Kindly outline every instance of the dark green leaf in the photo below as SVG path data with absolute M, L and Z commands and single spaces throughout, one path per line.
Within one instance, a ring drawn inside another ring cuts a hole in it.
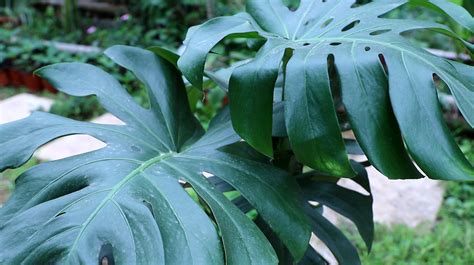
M 207 55 L 215 45 L 227 36 L 234 37 L 255 36 L 257 35 L 251 33 L 256 31 L 254 26 L 251 25 L 250 18 L 245 14 L 241 14 L 231 17 L 220 17 L 209 20 L 204 26 L 196 26 L 188 30 L 185 42 L 186 49 L 178 62 L 179 67 L 187 79 L 197 88 L 202 88 L 203 72 Z
M 455 97 L 462 113 L 470 124 L 474 125 L 473 67 L 456 63 L 436 57 L 417 47 L 400 34 L 409 31 L 426 29 L 443 34 L 463 43 L 467 49 L 474 51 L 473 45 L 462 39 L 446 26 L 437 23 L 413 20 L 384 18 L 383 15 L 409 2 L 447 14 L 460 24 L 472 31 L 472 16 L 460 7 L 445 1 L 397 0 L 375 1 L 361 5 L 354 5 L 356 1 L 336 0 L 331 1 L 301 0 L 298 10 L 290 10 L 279 0 L 248 0 L 246 14 L 219 18 L 219 28 L 208 22 L 200 25 L 198 29 L 206 34 L 195 34 L 187 40 L 188 53 L 184 53 L 181 60 L 188 62 L 198 60 L 194 68 L 189 65 L 182 69 L 187 77 L 202 71 L 206 56 L 201 53 L 197 56 L 192 50 L 207 41 L 208 35 L 221 36 L 238 20 L 241 26 L 244 20 L 248 21 L 246 32 L 254 32 L 267 41 L 254 60 L 245 65 L 246 71 L 233 70 L 232 79 L 245 80 L 251 77 L 269 77 L 268 68 L 258 68 L 266 51 L 277 42 L 279 50 L 287 51 L 282 59 L 283 69 L 289 58 L 288 69 L 284 74 L 285 86 L 280 91 L 285 103 L 287 133 L 299 161 L 312 167 L 319 172 L 333 171 L 331 175 L 338 175 L 348 171 L 340 134 L 334 132 L 333 106 L 327 93 L 308 93 L 310 85 L 324 91 L 316 82 L 326 87 L 331 76 L 318 75 L 328 59 L 333 57 L 342 83 L 343 101 L 358 141 L 372 164 L 390 178 L 421 178 L 405 149 L 405 142 L 413 159 L 429 177 L 440 179 L 474 180 L 473 170 L 454 143 L 441 118 L 435 96 L 436 90 L 431 79 L 435 74 L 446 83 Z M 239 82 L 230 85 L 229 91 L 242 91 L 238 100 L 230 102 L 233 122 L 242 138 L 265 154 L 271 154 L 271 139 L 269 119 L 269 93 L 251 93 L 263 84 L 267 91 L 274 84 L 267 84 L 275 79 L 273 75 L 265 83 Z M 315 76 L 310 84 L 303 86 L 305 76 L 303 71 Z M 389 65 L 388 78 L 383 72 L 381 64 Z M 275 57 L 266 62 L 276 68 Z M 303 53 L 309 53 L 308 59 L 300 60 Z M 405 61 L 416 62 L 404 67 Z M 213 38 L 212 47 L 219 40 Z M 334 168 L 327 165 L 339 165 Z M 433 142 L 440 143 L 433 147 Z
M 420 67 L 420 61 L 405 53 L 400 54 L 389 54 L 394 58 L 398 57 L 397 63 L 387 62 L 390 86 L 390 99 L 408 149 L 420 168 L 429 176 L 436 179 L 463 180 L 474 180 L 474 169 L 465 157 L 451 136 L 448 127 L 444 122 L 435 87 L 432 70 Z
M 348 153 L 352 155 L 365 155 L 365 154 L 359 145 L 356 140 L 350 139 L 344 139 L 345 145 Z
M 367 247 L 370 252 L 374 234 L 374 227 L 372 206 L 373 202 L 370 187 L 363 183 L 368 183 L 368 176 L 366 170 L 361 166 L 356 164 L 354 167 L 358 171 L 358 175 L 352 179 L 354 181 L 363 187 L 370 195 L 365 195 L 360 193 L 340 186 L 330 182 L 303 182 L 303 192 L 306 200 L 318 202 L 328 207 L 352 221 L 357 227 Z
M 357 250 L 342 232 L 335 226 L 331 222 L 326 219 L 320 214 L 308 207 L 307 212 L 311 217 L 313 222 L 313 230 L 316 236 L 327 245 L 336 258 L 340 265 L 357 265 L 361 264 Z
M 236 68 L 233 73 L 230 80 L 229 98 L 232 103 L 230 108 L 233 125 L 237 133 L 249 143 L 253 147 L 264 154 L 271 157 L 273 155 L 272 142 L 272 122 L 273 100 L 273 93 L 274 85 L 278 75 L 282 58 L 285 50 L 280 45 L 279 41 L 268 41 L 252 61 Z M 260 96 L 248 96 L 253 94 L 257 94 Z M 245 108 L 239 107 L 245 104 Z
M 340 75 L 343 102 L 355 135 L 372 165 L 387 177 L 394 179 L 404 179 L 419 178 L 423 177 L 418 171 L 412 163 L 410 158 L 405 150 L 403 140 L 390 104 L 387 78 L 379 61 L 378 54 L 360 49 L 355 49 L 353 45 L 349 50 L 348 46 L 345 56 L 337 57 L 336 63 Z M 345 63 L 348 59 L 352 64 Z M 339 53 L 343 54 L 342 49 Z
M 333 174 L 335 176 L 344 177 L 356 175 L 350 165 L 341 134 L 335 111 L 330 88 L 328 72 L 327 58 L 321 58 L 319 54 L 315 54 L 312 49 L 305 50 L 300 49 L 295 51 L 286 68 L 285 97 L 285 119 L 287 132 L 293 149 L 299 161 L 323 173 Z
M 158 46 L 154 46 L 147 49 L 153 52 L 160 57 L 167 60 L 167 61 L 171 63 L 177 67 L 177 63 L 179 58 L 179 55 L 167 49 Z
M 260 264 L 276 264 L 278 260 L 273 248 L 258 227 L 213 185 L 206 176 L 213 175 L 227 182 L 257 210 L 291 252 L 295 259 L 301 259 L 306 251 L 310 234 L 310 226 L 298 199 L 298 185 L 286 173 L 268 165 L 240 155 L 219 151 L 222 147 L 240 141 L 231 126 L 229 115 L 218 115 L 205 133 L 189 109 L 184 84 L 180 74 L 172 64 L 149 51 L 123 46 L 117 46 L 105 51 L 113 60 L 132 71 L 146 86 L 150 94 L 151 109 L 141 108 L 117 81 L 98 68 L 83 64 L 58 64 L 41 69 L 39 73 L 61 91 L 76 96 L 96 95 L 103 106 L 127 125 L 119 126 L 80 122 L 38 112 L 23 120 L 0 126 L 0 170 L 20 166 L 41 146 L 59 137 L 76 134 L 87 134 L 105 143 L 106 147 L 92 152 L 38 165 L 19 177 L 16 191 L 0 212 L 0 264 L 98 264 L 100 256 L 112 257 L 115 264 Z M 212 213 L 212 218 L 183 189 L 183 183 L 193 188 Z
M 423 6 L 428 7 L 436 11 L 444 13 L 453 19 L 458 23 L 470 31 L 474 33 L 474 19 L 470 13 L 466 10 L 460 6 L 456 4 L 449 1 L 443 0 L 408 0 L 412 3 Z M 471 2 L 471 0 L 463 0 L 466 2 Z

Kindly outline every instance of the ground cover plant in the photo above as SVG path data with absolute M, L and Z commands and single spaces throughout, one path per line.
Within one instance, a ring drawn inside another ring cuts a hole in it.
M 33 166 L 17 178 L 15 191 L 0 213 L 0 264 L 97 264 L 106 260 L 110 264 L 325 264 L 325 259 L 309 244 L 312 233 L 323 241 L 341 264 L 361 264 L 357 250 L 339 229 L 322 216 L 323 204 L 353 221 L 367 249 L 371 249 L 374 233 L 371 190 L 365 166 L 372 165 L 391 179 L 422 178 L 412 159 L 428 177 L 447 180 L 474 180 L 474 170 L 451 136 L 440 111 L 434 76 L 445 82 L 456 98 L 460 109 L 471 126 L 474 122 L 474 79 L 472 67 L 433 56 L 409 42 L 399 34 L 416 29 L 429 29 L 456 39 L 470 53 L 474 48 L 446 26 L 431 22 L 382 18 L 384 14 L 408 2 L 436 11 L 452 18 L 468 30 L 474 31 L 473 19 L 464 9 L 444 1 L 392 0 L 358 4 L 354 1 L 337 1 L 303 0 L 291 10 L 280 1 L 252 1 L 247 2 L 246 13 L 213 19 L 189 30 L 182 57 L 158 47 L 147 50 L 125 46 L 113 46 L 104 53 L 117 64 L 133 73 L 147 90 L 149 105 L 143 106 L 136 102 L 114 77 L 94 66 L 81 63 L 62 63 L 42 68 L 36 73 L 66 94 L 79 97 L 95 95 L 103 108 L 123 121 L 125 126 L 103 125 L 71 120 L 51 114 L 38 112 L 23 120 L 0 126 L 0 171 L 24 165 L 39 147 L 55 139 L 72 134 L 88 134 L 107 144 L 105 148 L 85 154 Z M 202 88 L 204 82 L 214 82 L 228 92 L 230 103 L 215 116 L 205 130 L 191 110 L 186 86 L 180 71 L 195 88 Z M 252 60 L 238 63 L 229 69 L 213 72 L 204 70 L 207 54 L 226 37 L 249 37 L 249 46 L 261 47 Z M 339 178 L 349 178 L 365 190 L 363 194 L 337 185 Z M 353 129 L 357 141 L 341 137 L 341 129 Z M 348 158 L 352 155 L 367 155 L 368 161 L 357 162 Z
M 446 264 L 459 264 L 466 265 L 474 263 L 474 253 L 470 250 L 474 245 L 474 182 L 445 182 L 445 199 L 438 215 L 438 219 L 434 225 L 428 223 L 422 224 L 415 228 L 408 227 L 404 225 L 398 225 L 390 227 L 380 224 L 375 224 L 375 235 L 371 253 L 367 253 L 363 242 L 358 238 L 357 233 L 350 227 L 343 228 L 348 234 L 360 251 L 362 264 L 373 265 L 383 264 L 392 265 L 402 264 L 417 265 Z M 470 162 L 474 163 L 474 152 L 473 148 L 474 140 L 462 140 L 460 145 Z

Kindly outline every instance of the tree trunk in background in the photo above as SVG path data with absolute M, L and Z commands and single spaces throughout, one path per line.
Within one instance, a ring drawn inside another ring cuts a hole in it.
M 208 19 L 212 18 L 216 16 L 216 0 L 206 0 L 206 9 L 207 17 Z
M 77 29 L 78 25 L 78 14 L 77 1 L 75 0 L 64 0 L 64 3 L 62 9 L 62 17 L 64 29 L 67 31 L 72 31 Z

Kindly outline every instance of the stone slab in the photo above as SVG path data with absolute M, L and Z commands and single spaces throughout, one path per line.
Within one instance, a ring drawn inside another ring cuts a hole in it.
M 431 226 L 436 222 L 438 212 L 442 204 L 444 195 L 444 188 L 442 182 L 426 178 L 413 180 L 391 180 L 387 178 L 371 166 L 368 170 L 371 188 L 374 200 L 373 209 L 375 222 L 390 226 L 400 224 L 415 228 L 415 227 L 425 224 Z M 359 191 L 364 191 L 358 185 L 348 180 L 340 180 L 339 185 Z M 324 215 L 332 221 L 337 223 L 342 220 L 338 215 L 330 210 L 326 210 Z
M 99 149 L 105 146 L 104 143 L 92 137 L 85 135 L 75 135 L 71 136 L 63 137 L 48 144 L 39 149 L 35 154 L 35 155 L 39 160 L 46 161 L 56 160 L 75 155 L 88 152 Z M 41 97 L 27 93 L 23 93 L 11 97 L 0 102 L 0 124 L 2 124 L 18 120 L 28 117 L 33 111 L 48 111 L 54 102 L 52 99 Z M 105 114 L 95 119 L 91 122 L 102 124 L 108 124 L 123 125 L 124 123 L 112 115 L 110 114 Z
M 49 110 L 53 103 L 53 100 L 48 98 L 40 97 L 31 94 L 23 93 L 9 98 L 4 100 L 0 102 L 0 124 L 2 124 L 25 118 L 29 116 L 32 112 L 37 111 L 49 111 Z
M 106 146 L 104 143 L 90 136 L 86 135 L 72 135 L 70 136 L 66 136 L 49 143 L 38 150 L 35 155 L 38 159 L 44 161 L 48 161 L 57 160 L 72 156 L 97 150 Z M 91 121 L 91 122 L 100 124 L 123 125 L 124 123 L 111 114 L 107 113 L 103 115 Z

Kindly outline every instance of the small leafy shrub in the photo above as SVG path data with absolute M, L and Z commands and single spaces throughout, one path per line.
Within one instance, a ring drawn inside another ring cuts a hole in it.
M 109 58 L 135 75 L 147 90 L 149 106 L 140 106 L 113 76 L 91 65 L 79 63 L 62 63 L 40 69 L 37 73 L 67 95 L 82 97 L 95 95 L 102 106 L 126 124 L 121 126 L 96 124 L 71 120 L 51 114 L 38 112 L 23 120 L 0 126 L 0 171 L 21 166 L 30 158 L 37 148 L 57 138 L 74 134 L 88 134 L 104 142 L 106 147 L 89 153 L 40 164 L 27 171 L 18 178 L 16 191 L 0 211 L 0 264 L 13 264 L 157 264 L 327 264 L 326 260 L 309 244 L 312 234 L 323 241 L 342 265 L 361 265 L 357 250 L 341 231 L 322 215 L 325 205 L 353 222 L 367 249 L 371 249 L 374 233 L 371 190 L 365 166 L 373 165 L 388 177 L 401 179 L 423 177 L 411 159 L 431 178 L 451 180 L 474 180 L 474 170 L 452 138 L 442 118 L 433 78 L 434 73 L 445 82 L 454 94 L 467 121 L 474 125 L 472 67 L 432 56 L 404 39 L 400 34 L 408 30 L 428 28 L 458 39 L 468 48 L 473 48 L 448 28 L 435 23 L 379 18 L 384 14 L 408 1 L 447 14 L 472 31 L 472 19 L 459 7 L 440 0 L 421 1 L 413 0 L 376 1 L 363 5 L 350 1 L 302 0 L 296 9 L 290 9 L 278 0 L 263 1 L 249 0 L 246 13 L 213 19 L 189 30 L 183 57 L 158 47 L 148 50 L 116 45 L 104 52 Z M 252 60 L 237 63 L 228 69 L 212 72 L 204 69 L 207 53 L 226 36 L 252 38 L 248 46 L 261 47 Z M 222 108 L 204 129 L 190 109 L 191 88 L 186 88 L 180 70 L 197 90 L 212 80 L 228 93 L 231 106 Z M 345 112 L 357 140 L 342 138 L 340 112 Z M 359 192 L 339 186 L 337 182 L 342 177 L 349 178 L 364 191 Z M 367 155 L 369 161 L 355 162 L 349 155 Z
M 470 250 L 474 245 L 474 227 L 471 222 L 466 222 L 460 223 L 450 219 L 442 219 L 433 230 L 420 232 L 427 229 L 415 229 L 401 225 L 394 226 L 389 228 L 382 225 L 376 224 L 375 235 L 372 251 L 369 255 L 365 253 L 361 255 L 362 264 L 367 265 L 397 265 L 401 264 L 412 265 L 455 264 L 460 265 L 468 265 L 474 263 L 474 253 Z M 365 249 L 363 243 L 354 236 L 357 247 L 362 250 Z
M 83 97 L 85 98 L 71 97 L 59 96 L 51 107 L 50 112 L 57 115 L 70 118 L 77 120 L 89 120 L 98 116 L 104 113 L 104 111 L 99 102 L 95 97 Z
M 431 229 L 423 224 L 415 229 L 401 225 L 393 227 L 388 227 L 378 224 L 375 227 L 375 235 L 371 254 L 362 254 L 362 264 L 372 265 L 385 264 L 389 265 L 406 264 L 420 265 L 443 264 L 453 264 L 466 265 L 474 263 L 474 252 L 470 251 L 474 246 L 474 183 L 450 182 L 446 184 L 445 199 L 440 211 L 436 225 Z M 471 143 L 467 140 L 461 142 L 461 147 L 471 162 L 474 162 L 474 150 L 469 149 Z M 364 252 L 365 248 L 364 243 L 360 240 L 351 228 L 347 228 L 358 249 Z

